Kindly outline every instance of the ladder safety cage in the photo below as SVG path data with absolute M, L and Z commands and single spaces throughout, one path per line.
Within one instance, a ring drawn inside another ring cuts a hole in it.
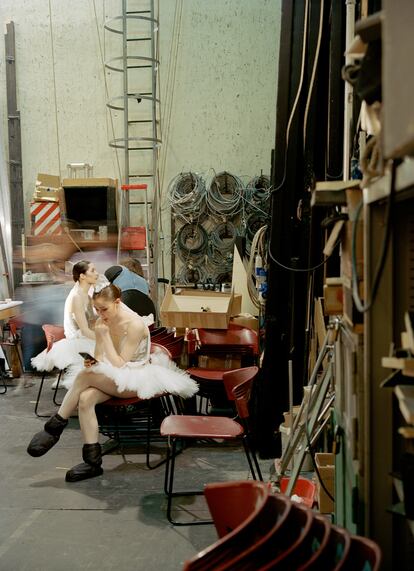
M 109 146 L 116 149 L 123 149 L 123 179 L 120 191 L 120 210 L 117 255 L 119 261 L 120 251 L 125 249 L 124 244 L 139 245 L 129 251 L 145 250 L 147 271 L 153 301 L 157 306 L 158 298 L 158 238 L 159 194 L 157 173 L 159 148 L 162 141 L 158 134 L 160 125 L 160 100 L 157 95 L 159 62 L 157 43 L 158 24 L 154 0 L 120 0 L 121 14 L 105 19 L 104 30 L 119 37 L 122 41 L 122 54 L 105 60 L 105 69 L 122 75 L 122 94 L 116 94 L 107 100 L 106 105 L 109 110 L 121 111 L 121 118 L 114 129 L 120 134 L 109 141 Z M 135 228 L 137 240 L 124 240 L 129 231 L 132 235 Z M 145 244 L 144 248 L 140 237 L 145 226 Z

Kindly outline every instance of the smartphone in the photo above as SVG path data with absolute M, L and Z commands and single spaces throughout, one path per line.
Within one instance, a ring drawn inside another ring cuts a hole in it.
M 92 356 L 88 353 L 84 352 L 79 352 L 79 353 L 83 358 L 85 360 L 89 360 L 93 362 L 93 363 L 97 363 L 97 360 Z

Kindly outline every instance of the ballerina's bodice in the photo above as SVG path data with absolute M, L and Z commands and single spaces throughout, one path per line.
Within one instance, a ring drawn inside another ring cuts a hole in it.
M 150 336 L 149 331 L 145 324 L 146 335 L 141 340 L 138 344 L 134 353 L 129 362 L 147 362 L 150 354 L 151 340 Z M 123 335 L 120 340 L 119 345 L 119 352 L 121 352 L 123 347 L 124 342 L 126 339 L 127 334 L 127 330 L 125 330 Z
M 81 296 L 86 319 L 89 325 L 94 319 L 94 314 L 90 296 L 81 289 L 79 283 L 76 283 L 69 293 L 64 305 L 64 332 L 67 339 L 82 337 L 82 335 L 72 310 L 72 300 L 77 295 Z

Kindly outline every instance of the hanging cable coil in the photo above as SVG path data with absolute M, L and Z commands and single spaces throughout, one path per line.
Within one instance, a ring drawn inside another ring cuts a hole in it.
M 209 236 L 211 245 L 221 251 L 233 251 L 234 244 L 238 233 L 235 225 L 228 221 L 219 224 L 212 229 Z
M 236 215 L 240 210 L 243 196 L 244 188 L 242 181 L 237 177 L 227 172 L 221 172 L 213 177 L 207 189 L 206 199 L 208 208 L 213 215 L 228 218 Z
M 167 196 L 171 209 L 174 213 L 181 217 L 187 222 L 191 222 L 205 212 L 206 206 L 205 197 L 206 199 L 206 187 L 203 178 L 195 173 L 191 172 L 180 173 L 180 174 L 173 178 L 168 187 Z

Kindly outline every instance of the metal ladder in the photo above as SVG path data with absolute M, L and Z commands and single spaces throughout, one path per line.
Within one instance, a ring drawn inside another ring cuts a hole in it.
M 156 306 L 158 299 L 158 183 L 157 174 L 158 152 L 161 141 L 158 135 L 159 127 L 158 68 L 159 64 L 157 43 L 158 23 L 154 0 L 122 0 L 122 14 L 106 20 L 104 27 L 108 32 L 122 36 L 122 55 L 108 59 L 105 63 L 105 68 L 122 74 L 123 94 L 111 98 L 106 102 L 109 110 L 122 111 L 122 136 L 109 141 L 110 146 L 117 149 L 123 149 L 123 179 L 121 187 L 118 245 L 118 257 L 122 246 L 121 242 L 122 230 L 126 227 L 145 226 L 147 242 L 145 250 L 148 279 L 151 289 L 151 296 Z

